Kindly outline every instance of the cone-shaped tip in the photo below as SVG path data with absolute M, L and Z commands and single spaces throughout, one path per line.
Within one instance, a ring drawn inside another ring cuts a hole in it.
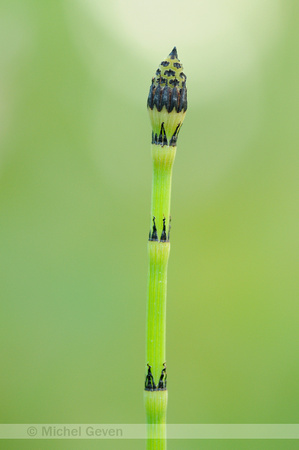
M 184 72 L 182 63 L 179 61 L 176 47 L 174 47 L 169 56 L 162 61 L 153 78 L 150 88 L 147 105 L 152 125 L 152 144 L 162 145 L 176 146 L 177 137 L 187 109 L 187 99 L 186 76 Z
M 175 46 L 169 55 L 170 58 L 173 59 L 178 59 L 178 56 L 176 47 Z

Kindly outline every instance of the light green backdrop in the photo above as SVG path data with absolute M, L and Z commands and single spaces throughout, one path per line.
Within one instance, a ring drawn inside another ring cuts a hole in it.
M 171 252 L 168 281 L 167 354 L 169 393 L 168 422 L 173 423 L 299 423 L 299 393 L 298 184 L 298 105 L 299 55 L 298 1 L 287 0 L 249 0 L 162 2 L 74 0 L 64 1 L 0 1 L 0 152 L 1 402 L 1 423 L 142 423 L 144 419 L 143 399 L 147 265 L 147 244 L 151 191 L 150 126 L 146 110 L 146 100 L 151 79 L 161 60 L 176 46 L 188 78 L 189 109 L 179 139 L 173 179 Z M 5 441 L 1 449 L 144 449 L 141 441 Z M 168 449 L 296 449 L 298 441 L 170 441 Z

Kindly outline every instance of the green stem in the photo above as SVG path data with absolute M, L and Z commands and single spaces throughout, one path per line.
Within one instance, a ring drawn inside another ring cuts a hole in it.
M 147 450 L 166 450 L 166 420 L 167 398 L 167 390 L 162 391 L 144 391 L 144 397 L 146 410 L 147 422 Z
M 157 232 L 157 240 L 149 240 L 148 245 L 149 264 L 148 283 L 147 320 L 147 347 L 146 354 L 147 362 L 151 367 L 153 379 L 157 389 L 166 358 L 166 306 L 167 284 L 167 271 L 170 248 L 170 244 L 168 240 L 169 227 L 172 169 L 176 151 L 176 147 L 168 146 L 152 145 L 153 173 L 151 216 L 155 218 L 155 224 Z M 158 389 L 153 391 L 145 390 L 145 403 L 148 427 L 148 434 L 147 449 L 166 449 L 166 425 L 167 391 Z M 163 238 L 163 227 L 166 234 Z
M 148 97 L 147 106 L 152 127 L 152 148 L 153 170 L 151 217 L 153 224 L 150 233 L 148 247 L 149 259 L 147 313 L 147 346 L 146 355 L 148 368 L 145 383 L 145 403 L 148 427 L 147 449 L 166 449 L 166 411 L 167 407 L 166 372 L 166 350 L 165 346 L 166 330 L 166 310 L 167 270 L 170 247 L 169 239 L 170 225 L 170 208 L 172 169 L 176 151 L 176 144 L 179 132 L 187 110 L 187 99 L 186 76 L 183 71 L 183 67 L 178 58 L 176 47 L 175 46 L 166 59 L 162 61 L 152 80 Z
M 157 386 L 166 357 L 165 341 L 166 335 L 166 304 L 167 282 L 167 269 L 170 246 L 170 242 L 149 241 L 148 245 L 149 259 L 149 271 L 147 321 L 147 362 L 152 368 L 152 373 Z
M 149 263 L 148 293 L 147 312 L 147 362 L 152 368 L 152 372 L 155 382 L 158 382 L 165 359 L 166 312 L 167 274 L 167 270 L 170 245 L 168 241 L 149 241 L 148 245 Z M 151 215 L 155 218 L 158 240 L 161 236 L 163 228 L 163 220 L 165 217 L 165 224 L 166 232 L 169 233 L 169 221 L 171 189 L 172 169 L 176 151 L 176 147 L 152 145 L 153 172 L 152 195 L 152 202 Z
M 166 231 L 169 231 L 170 205 L 171 191 L 172 169 L 177 147 L 169 146 L 162 146 L 153 144 L 152 147 L 153 173 L 152 192 L 151 218 L 155 217 L 158 237 L 160 238 L 163 226 L 163 219 L 165 218 Z

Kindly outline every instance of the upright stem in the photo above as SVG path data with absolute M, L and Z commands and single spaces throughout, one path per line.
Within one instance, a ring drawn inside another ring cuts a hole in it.
M 152 368 L 152 374 L 156 385 L 158 382 L 166 359 L 165 356 L 166 318 L 166 304 L 167 282 L 167 269 L 170 246 L 170 242 L 163 242 L 149 241 L 148 245 L 149 261 L 149 278 L 147 310 L 147 362 Z
M 147 362 L 151 367 L 152 385 L 146 387 L 154 390 L 145 390 L 145 401 L 148 429 L 148 437 L 147 446 L 148 450 L 157 449 L 166 449 L 166 413 L 167 405 L 166 372 L 164 365 L 166 360 L 166 305 L 167 283 L 167 271 L 170 248 L 169 236 L 170 226 L 170 205 L 171 191 L 172 169 L 176 151 L 176 147 L 154 145 L 152 147 L 153 170 L 151 215 L 154 219 L 154 233 L 148 243 L 149 267 L 148 284 L 147 319 L 147 343 L 146 356 Z
M 166 450 L 166 425 L 167 395 L 166 384 L 167 380 L 166 367 L 166 305 L 167 283 L 167 271 L 170 248 L 169 238 L 170 228 L 170 207 L 172 172 L 173 163 L 175 158 L 177 137 L 186 113 L 187 103 L 186 77 L 182 70 L 182 66 L 178 58 L 175 46 L 166 60 L 162 61 L 153 79 L 148 98 L 148 109 L 152 127 L 152 149 L 153 171 L 151 217 L 152 221 L 148 244 L 149 266 L 148 277 L 146 362 L 148 367 L 146 377 L 144 394 L 148 431 L 147 450 L 157 449 Z
M 148 244 L 149 265 L 148 284 L 147 321 L 147 349 L 146 356 L 147 362 L 152 368 L 152 374 L 156 384 L 160 377 L 165 361 L 166 312 L 167 274 L 168 261 L 170 248 L 169 237 L 169 220 L 171 189 L 172 169 L 176 148 L 174 147 L 152 145 L 153 170 L 152 201 L 151 216 L 155 218 L 155 223 L 157 238 L 159 240 L 150 240 Z
M 153 174 L 152 191 L 151 218 L 155 217 L 158 238 L 160 238 L 163 230 L 163 220 L 165 217 L 165 227 L 169 234 L 170 205 L 171 193 L 172 170 L 177 148 L 173 146 L 162 146 L 154 144 L 152 146 Z
M 167 390 L 153 391 L 149 391 L 145 390 L 144 395 L 146 411 L 147 425 L 147 450 L 166 450 L 166 420 L 167 400 L 168 394 Z

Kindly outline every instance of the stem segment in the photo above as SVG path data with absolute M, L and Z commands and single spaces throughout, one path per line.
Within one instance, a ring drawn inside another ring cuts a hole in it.
M 169 238 L 170 228 L 170 209 L 172 170 L 176 152 L 176 144 L 179 132 L 187 110 L 187 100 L 186 77 L 182 70 L 182 65 L 178 59 L 176 47 L 157 69 L 150 88 L 147 105 L 152 126 L 152 149 L 153 171 L 151 217 L 153 224 L 150 232 L 148 246 L 149 263 L 148 282 L 147 315 L 147 336 L 146 359 L 148 368 L 146 376 L 144 394 L 148 431 L 147 450 L 166 449 L 166 412 L 167 408 L 166 371 L 166 311 L 167 271 L 170 248 Z
M 165 228 L 169 234 L 170 205 L 171 193 L 172 170 L 176 152 L 176 147 L 170 146 L 162 146 L 153 144 L 152 147 L 153 172 L 151 218 L 155 217 L 158 238 L 160 238 L 163 230 L 163 220 L 165 217 Z
M 170 242 L 162 242 L 150 241 L 148 245 L 149 259 L 149 277 L 148 298 L 147 321 L 147 362 L 152 368 L 152 374 L 156 385 L 157 385 L 166 359 L 165 354 L 166 322 L 166 301 L 167 279 L 167 269 L 170 246 Z
M 170 223 L 169 219 L 171 191 L 172 169 L 176 151 L 176 147 L 152 145 L 153 172 L 152 201 L 151 215 L 155 218 L 154 224 L 157 240 L 149 240 L 148 245 L 149 262 L 147 316 L 147 349 L 146 354 L 147 362 L 151 368 L 152 379 L 151 385 L 146 387 L 154 390 L 145 390 L 145 403 L 148 427 L 148 438 L 147 449 L 166 449 L 166 413 L 167 405 L 166 372 L 164 365 L 166 358 L 166 305 L 167 283 L 167 271 L 170 248 L 169 237 L 169 231 Z
M 148 391 L 144 390 L 144 397 L 146 410 L 147 424 L 147 450 L 166 450 L 166 418 L 167 400 L 168 394 L 167 390 L 159 391 Z

